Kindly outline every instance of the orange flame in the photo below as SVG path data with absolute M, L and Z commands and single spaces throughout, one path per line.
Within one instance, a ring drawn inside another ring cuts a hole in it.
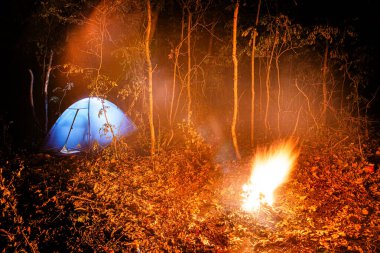
M 243 191 L 242 195 L 243 199 L 242 209 L 249 212 L 258 210 L 261 204 L 265 203 L 272 205 L 274 201 L 274 192 L 280 185 L 286 181 L 288 176 L 292 169 L 298 156 L 298 151 L 295 150 L 296 142 L 288 140 L 290 141 L 281 142 L 267 149 L 259 150 L 256 154 L 254 159 L 250 178 L 247 184 L 243 185 Z

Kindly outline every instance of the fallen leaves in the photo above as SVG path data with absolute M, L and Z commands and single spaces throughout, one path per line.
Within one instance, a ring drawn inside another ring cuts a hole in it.
M 349 142 L 334 146 L 334 152 L 324 143 L 304 142 L 298 164 L 289 181 L 277 190 L 274 207 L 264 206 L 255 214 L 243 212 L 240 207 L 241 187 L 250 175 L 250 164 L 248 160 L 215 163 L 214 154 L 211 149 L 180 149 L 162 152 L 153 159 L 139 155 L 129 149 L 121 149 L 117 159 L 109 149 L 94 157 L 53 158 L 42 155 L 19 157 L 16 163 L 5 163 L 1 171 L 0 190 L 1 219 L 0 243 L 8 243 L 8 249 L 29 250 L 38 246 L 41 251 L 74 251 L 127 252 L 139 250 L 143 252 L 283 252 L 375 252 L 380 242 L 380 217 L 379 196 L 380 174 L 378 170 L 368 173 L 366 168 L 370 163 L 362 158 Z M 370 150 L 369 145 L 362 150 Z

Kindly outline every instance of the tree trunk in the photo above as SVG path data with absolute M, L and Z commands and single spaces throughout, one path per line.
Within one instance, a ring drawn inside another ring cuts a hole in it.
M 151 8 L 151 26 L 150 37 L 150 41 L 152 41 L 152 39 L 155 33 L 157 26 L 158 21 L 160 14 L 163 3 L 164 5 L 164 0 L 158 0 L 157 2 L 156 0 L 155 8 L 152 10 Z
M 326 123 L 326 114 L 328 101 L 327 96 L 327 67 L 328 55 L 329 45 L 327 40 L 326 43 L 324 57 L 322 72 L 322 84 L 323 100 L 323 104 L 321 116 L 322 120 L 322 124 L 325 125 Z
M 277 27 L 276 29 L 275 36 L 272 49 L 271 52 L 267 67 L 266 78 L 265 82 L 266 88 L 266 103 L 265 114 L 264 123 L 267 130 L 269 129 L 268 114 L 269 110 L 270 92 L 270 76 L 271 66 L 273 58 L 274 50 L 277 43 L 277 35 L 278 37 Z
M 231 128 L 232 139 L 235 151 L 236 157 L 236 158 L 240 160 L 241 156 L 239 150 L 236 132 L 236 128 L 238 112 L 238 62 L 236 54 L 236 45 L 237 23 L 239 7 L 239 1 L 237 1 L 235 7 L 233 19 L 233 32 L 232 47 L 233 45 L 232 54 L 232 59 L 234 68 L 233 85 L 234 100 L 233 109 L 233 117 L 232 121 Z
M 149 116 L 148 114 L 149 120 L 150 131 L 151 143 L 151 155 L 153 156 L 155 153 L 155 142 L 156 144 L 155 136 L 155 132 L 153 118 L 153 89 L 152 72 L 153 72 L 152 68 L 150 52 L 150 46 L 149 48 L 150 43 L 151 23 L 151 9 L 150 0 L 146 0 L 147 8 L 147 24 L 145 40 L 145 53 L 147 65 L 148 79 L 149 111 Z
M 208 44 L 207 56 L 210 57 L 211 57 L 213 53 L 214 37 L 214 33 L 215 27 L 217 23 L 218 22 L 214 22 L 211 26 L 210 31 L 209 46 Z
M 189 9 L 189 6 L 188 9 L 188 15 L 187 34 L 187 50 L 188 55 L 187 60 L 188 60 L 187 65 L 188 69 L 187 70 L 187 92 L 188 102 L 187 106 L 188 118 L 188 123 L 190 126 L 191 122 L 191 118 L 192 114 L 191 107 L 192 102 L 191 91 L 191 32 L 192 18 L 192 14 Z
M 276 56 L 275 61 L 276 70 L 278 86 L 277 106 L 278 107 L 277 118 L 277 128 L 278 134 L 280 137 L 281 133 L 280 129 L 281 121 L 281 82 L 280 77 L 279 60 L 279 56 Z
M 179 42 L 177 46 L 175 47 L 174 52 L 174 56 L 173 77 L 173 82 L 171 100 L 170 105 L 169 118 L 169 122 L 171 134 L 171 136 L 169 139 L 168 143 L 170 143 L 174 135 L 173 122 L 174 124 L 175 117 L 175 113 L 173 112 L 174 106 L 176 87 L 176 82 L 178 65 L 179 53 L 182 46 L 184 36 L 185 20 L 184 21 L 185 15 L 184 8 L 182 9 L 181 28 L 181 34 Z
M 32 111 L 33 118 L 34 122 L 38 124 L 38 122 L 35 111 L 34 100 L 33 92 L 34 80 L 34 75 L 31 69 L 28 69 L 28 70 L 30 74 L 31 79 L 30 82 L 30 103 Z
M 45 112 L 45 125 L 44 129 L 46 135 L 48 131 L 48 87 L 49 83 L 50 75 L 52 68 L 53 51 L 51 49 L 50 53 L 49 62 L 45 78 L 44 89 L 44 94 Z
M 260 120 L 262 120 L 262 114 L 263 108 L 262 110 L 263 105 L 262 104 L 263 90 L 262 83 L 263 85 L 262 78 L 262 58 L 259 58 L 259 64 L 258 68 L 259 78 L 259 108 L 258 107 L 259 111 Z
M 255 50 L 256 38 L 258 34 L 256 29 L 258 25 L 259 19 L 260 8 L 261 4 L 261 0 L 259 0 L 257 12 L 256 17 L 255 25 L 253 33 L 252 41 L 251 62 L 251 122 L 250 131 L 251 129 L 250 135 L 250 139 L 251 147 L 253 147 L 254 143 L 254 130 L 255 104 L 255 60 L 254 62 L 255 54 Z

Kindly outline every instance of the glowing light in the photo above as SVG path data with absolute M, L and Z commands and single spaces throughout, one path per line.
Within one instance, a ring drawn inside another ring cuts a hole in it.
M 265 203 L 271 205 L 274 203 L 274 192 L 280 185 L 286 181 L 288 176 L 291 171 L 298 156 L 298 153 L 295 149 L 295 142 L 287 141 L 272 146 L 268 149 L 258 150 L 253 160 L 251 176 L 247 184 L 243 185 L 243 191 L 242 195 L 243 199 L 242 209 L 249 212 L 258 210 L 261 204 Z
M 117 138 L 128 135 L 136 130 L 135 124 L 114 104 L 107 100 L 94 97 L 90 97 L 79 100 L 66 109 L 53 126 L 49 132 L 45 145 L 45 150 L 57 151 L 66 154 L 76 153 L 87 148 L 97 142 L 100 146 L 104 147 L 110 144 L 115 136 Z

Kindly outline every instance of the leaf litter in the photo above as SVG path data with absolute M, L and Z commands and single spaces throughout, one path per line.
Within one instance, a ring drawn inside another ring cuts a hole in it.
M 360 147 L 347 139 L 334 146 L 338 142 L 302 141 L 299 159 L 287 182 L 276 191 L 276 199 L 273 206 L 264 205 L 255 213 L 244 212 L 241 207 L 241 187 L 249 179 L 251 157 L 238 161 L 216 161 L 216 148 L 207 145 L 162 151 L 154 157 L 144 156 L 132 148 L 120 146 L 117 158 L 110 147 L 96 155 L 55 157 L 45 154 L 24 154 L 11 157 L 2 156 L 0 175 L 0 244 L 4 251 L 53 252 L 224 252 L 378 252 L 380 247 L 380 223 L 379 190 L 380 174 L 378 165 L 368 161 L 368 157 L 377 156 L 380 148 L 374 141 Z

